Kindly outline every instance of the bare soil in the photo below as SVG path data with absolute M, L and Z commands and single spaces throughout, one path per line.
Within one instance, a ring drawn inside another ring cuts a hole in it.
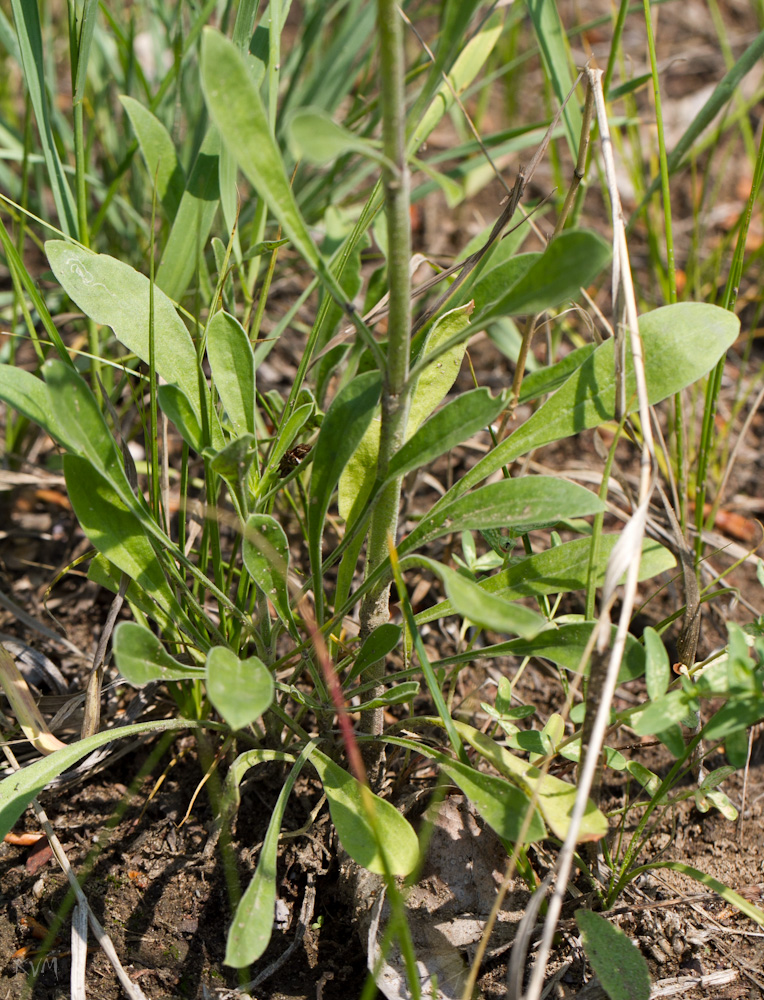
M 231 906 L 221 852 L 205 851 L 215 822 L 196 743 L 183 735 L 156 754 L 158 741 L 138 742 L 104 768 L 40 796 L 97 917 L 111 937 L 129 975 L 151 999 L 226 997 L 238 984 L 237 973 L 223 963 Z M 50 657 L 69 683 L 68 695 L 42 688 L 42 706 L 49 719 L 73 692 L 81 691 L 109 603 L 78 567 L 57 576 L 89 547 L 71 515 L 62 480 L 43 472 L 1 494 L 0 517 L 7 533 L 0 558 L 3 594 L 15 603 L 0 611 L 0 630 Z M 624 893 L 617 922 L 640 947 L 650 966 L 654 997 L 682 996 L 688 1000 L 756 1000 L 764 996 L 764 931 L 696 882 L 663 869 L 645 876 Z M 351 903 L 340 883 L 337 853 L 325 805 L 309 834 L 282 839 L 278 867 L 279 927 L 250 977 L 260 976 L 299 938 L 287 961 L 249 991 L 258 1000 L 356 1000 L 366 979 L 366 959 Z M 7 843 L 0 846 L 0 999 L 58 1000 L 70 996 L 70 906 L 66 877 L 41 849 Z M 764 747 L 756 736 L 748 772 L 734 774 L 724 788 L 743 818 L 736 824 L 685 803 L 658 823 L 641 861 L 679 859 L 764 905 Z M 740 452 L 726 495 L 711 562 L 721 571 L 759 543 L 754 518 L 764 512 L 759 486 L 764 422 L 757 416 Z M 705 6 L 667 4 L 661 8 L 663 59 L 669 59 L 693 22 L 696 59 L 678 60 L 666 70 L 667 104 L 680 128 L 688 113 L 680 103 L 723 73 L 715 41 L 711 46 Z M 501 194 L 497 184 L 452 216 L 434 196 L 414 217 L 420 248 L 434 256 L 453 254 L 497 214 Z M 246 886 L 280 788 L 280 773 L 263 768 L 245 783 L 231 846 L 238 882 Z M 587 887 L 579 883 L 565 913 L 550 969 L 549 997 L 601 997 L 583 954 L 572 913 Z M 731 570 L 728 581 L 739 593 L 705 606 L 699 658 L 725 642 L 725 621 L 751 622 L 764 605 L 751 561 Z M 574 477 L 599 474 L 602 464 L 589 435 L 553 446 L 532 458 Z M 477 661 L 460 676 L 458 696 L 466 710 L 490 700 L 498 672 L 515 673 L 516 661 Z M 557 676 L 540 664 L 526 670 L 520 691 L 544 721 L 562 702 Z M 511 380 L 512 369 L 490 339 L 482 337 L 469 350 L 479 383 L 494 388 Z M 285 340 L 257 373 L 265 388 L 288 389 L 300 342 Z M 93 945 L 87 965 L 88 996 L 112 1000 L 124 995 L 102 950 Z M 505 998 L 508 950 L 497 947 L 483 968 L 478 988 L 487 1000 Z M 642 609 L 637 629 L 660 621 L 684 603 L 679 582 L 666 579 L 663 591 Z M 320 799 L 320 787 L 305 780 L 291 798 L 284 829 L 301 831 Z M 444 484 L 474 464 L 486 442 L 477 441 L 436 466 L 432 474 Z M 660 773 L 670 766 L 666 752 L 622 733 L 626 753 Z M 394 791 L 399 801 L 426 800 L 434 775 L 421 771 L 404 776 Z M 458 637 L 449 622 L 426 629 L 426 643 L 437 657 L 455 652 Z M 104 722 L 112 722 L 127 707 L 132 693 L 117 685 L 104 692 Z M 719 420 L 730 417 L 739 362 L 733 351 L 727 371 Z M 16 611 L 16 607 L 71 641 L 84 657 L 37 633 Z M 604 805 L 617 810 L 628 792 L 619 774 L 607 775 Z M 734 219 L 747 192 L 731 177 L 719 196 Z M 554 858 L 555 846 L 548 843 L 530 851 L 535 874 L 542 879 Z M 422 510 L 435 495 L 426 480 L 406 497 L 407 510 Z M 752 14 L 735 1 L 725 12 L 742 34 L 751 29 Z M 416 588 L 419 609 L 437 599 L 425 576 Z M 625 445 L 619 452 L 620 473 L 628 482 L 635 458 Z M 173 704 L 157 691 L 150 709 L 159 718 L 170 714 Z M 582 38 L 582 61 L 602 43 L 595 30 Z M 624 705 L 640 696 L 640 681 L 618 692 Z M 56 933 L 46 958 L 39 960 L 40 935 Z M 633 262 L 638 271 L 644 233 L 636 227 Z M 14 832 L 38 830 L 33 814 L 28 811 Z M 81 720 L 75 712 L 63 733 L 75 736 Z M 223 760 L 208 783 L 214 789 L 227 768 Z M 37 457 L 41 469 L 52 453 L 43 442 Z M 466 366 L 456 390 L 473 385 Z M 592 224 L 609 231 L 604 214 Z M 475 950 L 471 943 L 462 949 L 468 962 Z M 494 875 L 500 880 L 503 860 L 496 860 Z M 284 287 L 284 300 L 302 289 Z M 654 582 L 644 590 L 645 599 L 658 589 Z M 640 35 L 633 50 L 645 49 Z M 691 203 L 690 191 L 676 195 Z

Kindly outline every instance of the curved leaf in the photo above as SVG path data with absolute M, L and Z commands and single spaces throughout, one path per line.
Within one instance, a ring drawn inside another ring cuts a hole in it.
M 140 587 L 143 592 L 181 625 L 188 627 L 188 621 L 165 577 L 156 554 L 145 533 L 137 515 L 126 506 L 109 483 L 87 460 L 77 455 L 67 454 L 64 458 L 64 471 L 69 499 L 83 531 L 98 550 Z
M 172 299 L 179 302 L 183 296 L 199 264 L 200 259 L 204 252 L 219 201 L 218 162 L 220 147 L 220 138 L 216 128 L 210 128 L 207 133 L 198 152 L 177 212 L 156 273 L 156 285 Z
M 254 356 L 250 342 L 245 330 L 236 318 L 223 311 L 217 311 L 210 321 L 207 330 L 207 353 L 214 386 L 236 433 L 240 435 L 246 433 L 255 434 L 254 404 L 255 400 L 255 369 Z
M 296 627 L 291 609 L 287 582 L 289 565 L 289 549 L 287 537 L 281 525 L 272 516 L 263 514 L 253 514 L 248 518 L 243 535 L 243 562 L 256 584 L 274 606 L 281 620 L 290 631 L 296 633 Z
M 476 530 L 497 527 L 511 527 L 516 530 L 529 530 L 539 524 L 552 523 L 571 517 L 581 517 L 597 513 L 605 509 L 603 504 L 594 493 L 578 485 L 552 477 L 535 476 L 504 480 L 487 485 L 446 505 L 440 501 L 399 546 L 400 557 L 447 533 L 468 529 Z
M 45 382 L 31 373 L 14 365 L 0 364 L 0 399 L 37 424 L 56 441 L 63 442 L 56 415 Z
M 245 175 L 276 218 L 296 249 L 316 271 L 320 265 L 320 256 L 297 206 L 282 159 L 280 151 L 273 137 L 260 93 L 254 83 L 238 48 L 219 32 L 208 27 L 204 29 L 201 50 L 201 68 L 202 84 L 208 109 L 224 141 Z
M 203 679 L 205 675 L 204 668 L 181 663 L 168 654 L 157 636 L 139 624 L 131 622 L 122 622 L 114 629 L 113 650 L 116 665 L 123 677 L 131 684 L 138 687 L 155 680 L 163 681 L 198 680 Z
M 552 775 L 545 774 L 527 761 L 515 756 L 488 736 L 463 723 L 455 722 L 457 730 L 464 740 L 469 743 L 488 761 L 511 781 L 518 783 L 528 795 L 537 797 L 538 807 L 552 834 L 563 841 L 567 835 L 578 788 Z M 589 801 L 580 826 L 577 842 L 596 841 L 607 835 L 609 828 L 607 817 Z
M 447 404 L 420 427 L 392 458 L 388 470 L 388 479 L 405 475 L 409 471 L 422 467 L 440 455 L 461 443 L 490 424 L 507 404 L 508 398 L 503 393 L 493 398 L 485 387 L 462 393 Z
M 277 853 L 280 830 L 289 795 L 305 761 L 314 748 L 310 743 L 302 752 L 288 775 L 272 813 L 265 839 L 259 855 L 256 871 L 247 889 L 238 904 L 227 938 L 225 964 L 238 968 L 250 965 L 260 957 L 268 946 L 272 931 L 276 894 Z
M 321 539 L 325 518 L 333 492 L 343 470 L 360 443 L 371 420 L 379 399 L 381 388 L 381 379 L 378 372 L 370 371 L 356 377 L 338 393 L 325 415 L 314 451 L 308 506 L 308 535 L 313 576 L 320 579 L 321 553 Z
M 425 557 L 414 557 L 413 561 L 425 566 L 443 581 L 451 605 L 460 614 L 475 624 L 500 632 L 516 634 L 528 639 L 536 635 L 548 626 L 547 620 L 536 612 L 519 604 L 510 602 L 482 590 L 478 585 L 456 571 Z
M 387 868 L 392 874 L 405 876 L 413 870 L 418 861 L 419 847 L 416 835 L 408 822 L 391 803 L 364 789 L 355 778 L 320 751 L 315 751 L 311 761 L 318 772 L 328 799 L 333 823 L 343 847 L 358 864 L 372 872 L 384 875 L 385 865 L 380 851 L 384 851 Z M 372 825 L 367 814 L 368 807 L 374 809 L 374 820 Z
M 161 202 L 169 219 L 174 219 L 186 185 L 185 174 L 177 156 L 173 142 L 165 126 L 142 104 L 129 96 L 121 95 L 119 99 L 127 113 L 136 135 L 152 184 L 156 178 L 157 196 Z
M 508 601 L 523 597 L 533 597 L 582 590 L 587 586 L 591 538 L 585 537 L 574 539 L 518 560 L 492 576 L 479 581 L 479 587 L 487 593 L 499 595 Z M 640 582 L 672 569 L 677 563 L 671 551 L 652 539 L 644 539 L 639 574 Z M 597 562 L 593 579 L 595 587 L 603 584 L 610 554 L 620 535 L 609 533 L 601 536 Z M 423 624 L 440 618 L 451 613 L 449 602 L 441 602 L 415 616 L 416 624 Z
M 94 254 L 64 241 L 48 241 L 45 245 L 46 254 L 56 278 L 69 296 L 83 312 L 97 323 L 110 326 L 118 340 L 148 365 L 149 359 L 150 282 L 148 278 L 121 261 L 104 254 Z M 201 412 L 197 354 L 192 339 L 170 300 L 160 289 L 154 288 L 154 327 L 156 372 L 168 383 L 177 385 L 191 402 L 198 416 Z
M 549 400 L 512 434 L 476 464 L 437 504 L 435 510 L 446 505 L 503 466 L 509 464 L 528 451 L 614 419 L 615 401 L 614 342 L 610 338 L 596 349 Z M 740 322 L 733 314 L 719 307 L 700 303 L 677 303 L 653 311 L 640 318 L 640 332 L 643 343 L 649 402 L 655 404 L 690 385 L 709 371 L 734 341 L 739 331 Z M 626 402 L 629 413 L 637 405 L 632 359 L 627 351 Z
M 569 230 L 563 232 L 553 240 L 543 254 L 539 257 L 519 280 L 481 314 L 480 321 L 494 317 L 524 314 L 535 314 L 557 307 L 569 299 L 577 298 L 581 287 L 589 285 L 610 260 L 611 252 L 609 244 L 594 232 Z
M 183 719 L 175 719 L 135 724 L 108 730 L 79 741 L 29 764 L 0 782 L 0 838 L 8 833 L 29 804 L 45 787 L 51 780 L 93 751 L 115 740 L 148 733 L 206 727 L 215 728 L 215 723 L 201 723 Z

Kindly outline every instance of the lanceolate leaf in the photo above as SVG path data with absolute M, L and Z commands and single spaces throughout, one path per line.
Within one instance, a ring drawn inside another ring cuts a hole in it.
M 275 608 L 282 621 L 292 632 L 296 634 L 296 627 L 291 610 L 287 583 L 289 563 L 289 550 L 287 537 L 282 527 L 272 516 L 263 514 L 253 514 L 248 518 L 243 535 L 243 561 L 248 571 L 258 586 Z
M 260 92 L 255 86 L 237 47 L 217 31 L 207 27 L 203 32 L 201 63 L 202 83 L 209 112 L 227 146 L 252 185 L 268 206 L 297 250 L 315 270 L 320 268 L 320 256 L 297 206 L 282 159 L 280 151 L 272 135 Z
M 253 351 L 247 333 L 236 318 L 220 310 L 211 318 L 207 332 L 207 353 L 214 386 L 237 434 L 255 433 L 254 407 L 255 397 L 255 368 Z
M 381 380 L 378 372 L 371 371 L 358 376 L 340 391 L 333 401 L 324 418 L 315 448 L 310 486 L 308 513 L 308 531 L 311 565 L 316 585 L 316 597 L 321 587 L 321 540 L 324 522 L 333 491 L 346 464 L 358 446 L 371 420 L 379 399 L 381 388 Z
M 210 127 L 198 153 L 169 235 L 156 276 L 156 283 L 172 300 L 180 301 L 199 265 L 199 260 L 205 249 L 216 210 L 219 202 L 218 159 L 220 148 L 220 138 L 216 129 Z
M 614 419 L 615 403 L 614 343 L 609 338 L 575 371 L 564 385 L 519 428 L 466 473 L 437 504 L 431 515 L 499 469 L 533 449 Z M 640 318 L 640 329 L 644 350 L 649 402 L 654 404 L 690 385 L 708 372 L 734 341 L 739 331 L 740 321 L 730 312 L 715 306 L 698 303 L 678 303 L 655 310 Z M 627 376 L 626 399 L 629 412 L 636 406 L 636 394 L 632 363 L 627 351 Z
M 138 516 L 125 505 L 108 481 L 98 472 L 88 460 L 77 455 L 67 454 L 64 458 L 64 470 L 69 498 L 82 529 L 93 544 L 106 558 L 120 569 L 181 625 L 187 625 L 187 619 L 165 578 L 157 557 L 144 532 Z
M 389 801 L 380 798 L 361 786 L 355 778 L 320 751 L 315 751 L 312 761 L 318 772 L 328 799 L 333 822 L 341 843 L 350 856 L 360 865 L 370 871 L 380 874 L 385 873 L 385 864 L 380 852 L 384 851 L 387 868 L 392 874 L 404 876 L 412 871 L 418 861 L 419 849 L 417 837 L 409 823 Z M 374 820 L 369 819 L 368 810 L 373 810 Z
M 520 560 L 490 577 L 479 581 L 479 587 L 487 593 L 500 595 L 507 600 L 581 590 L 586 588 L 591 538 L 577 538 Z M 651 539 L 644 539 L 640 564 L 639 581 L 646 580 L 675 567 L 675 559 L 668 549 Z M 594 586 L 602 586 L 610 554 L 620 535 L 606 534 L 601 537 L 597 563 L 594 576 Z M 453 610 L 449 602 L 442 602 L 416 615 L 416 624 L 423 624 L 450 614 Z
M 378 417 L 369 426 L 343 471 L 339 484 L 339 509 L 341 516 L 350 522 L 358 515 L 369 496 L 375 481 L 379 447 L 380 423 Z M 466 349 L 466 341 L 451 348 L 423 370 L 412 390 L 411 402 L 405 437 L 410 438 L 444 398 L 453 385 L 458 375 Z M 424 358 L 454 334 L 467 327 L 473 306 L 468 304 L 445 313 L 430 331 L 421 349 Z M 404 468 L 411 459 L 413 452 L 410 448 L 395 468 Z M 429 435 L 426 439 L 433 446 Z
M 531 819 L 525 834 L 524 843 L 536 842 L 546 837 L 546 829 L 540 814 L 532 805 L 529 797 L 516 780 L 510 785 L 505 779 L 481 772 L 470 766 L 451 759 L 439 751 L 412 740 L 390 737 L 389 742 L 406 748 L 436 761 L 442 770 L 456 783 L 475 806 L 480 814 L 508 845 L 517 843 L 528 811 L 532 809 Z
M 476 584 L 456 571 L 422 556 L 412 559 L 425 566 L 443 581 L 451 604 L 457 612 L 474 623 L 497 631 L 531 638 L 547 627 L 548 623 L 544 617 L 524 606 L 487 593 Z
M 125 109 L 138 139 L 139 144 L 152 184 L 156 178 L 157 194 L 170 220 L 174 219 L 186 185 L 183 169 L 178 160 L 173 142 L 165 126 L 140 102 L 128 96 L 121 96 L 120 101 Z
M 305 761 L 313 749 L 313 744 L 309 744 L 303 751 L 291 770 L 282 788 L 273 810 L 254 876 L 238 905 L 229 931 L 226 948 L 225 964 L 238 968 L 250 965 L 262 955 L 269 943 L 273 925 L 276 894 L 277 854 L 280 831 L 289 795 Z
M 99 470 L 125 499 L 133 498 L 133 494 L 119 452 L 95 398 L 89 387 L 76 370 L 60 361 L 54 360 L 45 363 L 44 372 L 52 407 L 55 412 L 58 425 L 58 436 L 62 437 L 69 450 L 86 458 L 94 468 Z
M 561 840 L 566 838 L 578 788 L 551 775 L 546 775 L 526 761 L 512 754 L 494 740 L 470 726 L 455 721 L 458 733 L 488 761 L 511 781 L 516 782 L 529 795 L 537 795 L 539 809 L 552 834 Z M 578 842 L 599 840 L 608 833 L 609 825 L 606 816 L 589 801 L 579 831 Z
M 590 284 L 606 265 L 611 255 L 610 247 L 601 237 L 592 232 L 570 230 L 560 234 L 522 277 L 480 315 L 480 319 L 485 320 L 493 317 L 523 314 L 535 314 L 557 307 L 567 300 L 578 297 L 579 289 Z
M 535 476 L 500 481 L 486 486 L 449 504 L 440 503 L 431 511 L 399 546 L 399 554 L 403 556 L 430 541 L 445 534 L 465 529 L 479 530 L 484 528 L 511 527 L 519 530 L 543 523 L 554 523 L 565 518 L 586 516 L 604 510 L 604 505 L 593 493 L 578 485 L 551 477 Z
M 47 241 L 45 248 L 52 270 L 65 291 L 83 312 L 97 323 L 110 326 L 121 343 L 145 362 L 149 364 L 149 332 L 150 298 L 149 279 L 124 263 L 104 254 L 95 254 L 63 241 Z M 191 402 L 196 413 L 201 413 L 197 355 L 190 335 L 169 298 L 159 289 L 154 288 L 154 326 L 156 371 L 166 382 L 177 384 Z
M 62 441 L 62 437 L 58 427 L 58 420 L 51 402 L 49 393 L 44 381 L 24 369 L 11 365 L 1 364 L 0 369 L 0 399 L 37 424 L 55 440 Z
M 507 398 L 502 394 L 492 398 L 488 389 L 480 388 L 459 395 L 423 424 L 394 456 L 389 465 L 388 477 L 392 478 L 404 475 L 409 471 L 421 467 L 467 439 L 490 424 L 507 404 Z
M 184 719 L 175 719 L 156 722 L 148 722 L 111 729 L 81 740 L 29 764 L 0 782 L 0 837 L 4 837 L 10 830 L 32 800 L 39 795 L 50 781 L 93 751 L 115 740 L 155 732 L 206 727 L 215 728 L 215 723 L 200 723 Z
M 587 649 L 594 623 L 585 621 L 548 627 L 531 639 L 520 638 L 480 648 L 480 656 L 485 657 L 510 655 L 519 657 L 532 656 L 544 658 L 575 673 L 580 670 L 584 653 Z M 619 676 L 620 683 L 642 676 L 645 670 L 645 650 L 635 637 L 628 634 Z M 446 666 L 475 659 L 475 651 L 464 654 L 460 654 L 438 661 L 438 665 Z M 615 637 L 615 626 L 611 626 L 611 636 Z M 588 673 L 588 664 L 584 664 L 584 673 Z

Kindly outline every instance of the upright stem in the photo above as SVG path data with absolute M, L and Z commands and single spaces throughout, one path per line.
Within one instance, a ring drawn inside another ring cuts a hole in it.
M 406 386 L 409 369 L 411 319 L 410 274 L 411 240 L 409 211 L 410 201 L 410 179 L 406 160 L 405 131 L 404 63 L 402 23 L 394 0 L 378 0 L 378 19 L 380 50 L 381 96 L 384 154 L 394 167 L 386 169 L 383 176 L 388 234 L 388 266 L 389 288 L 388 345 L 381 402 L 381 423 L 378 467 L 380 478 L 384 475 L 392 457 L 404 441 L 409 404 Z M 388 555 L 388 537 L 395 538 L 398 516 L 401 481 L 397 479 L 390 483 L 380 496 L 371 520 L 366 563 L 366 576 L 370 575 Z M 361 608 L 361 633 L 364 637 L 389 619 L 389 583 L 373 588 L 364 598 Z M 361 725 L 363 732 L 379 735 L 382 730 L 382 709 L 366 712 Z M 363 679 L 379 682 L 369 696 L 376 697 L 381 693 L 384 673 L 384 659 L 369 667 Z M 373 775 L 381 759 L 381 748 L 371 744 L 367 765 Z

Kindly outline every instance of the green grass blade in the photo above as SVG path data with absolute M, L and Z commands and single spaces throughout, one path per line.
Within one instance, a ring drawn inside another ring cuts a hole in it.
M 572 88 L 574 82 L 570 69 L 569 46 L 564 28 L 561 21 L 556 0 L 526 0 L 545 70 L 558 101 L 562 105 Z M 582 125 L 582 114 L 574 97 L 566 106 L 563 112 L 563 119 L 569 148 L 574 162 L 577 157 Z
M 207 133 L 195 161 L 170 232 L 156 276 L 157 286 L 170 298 L 177 302 L 181 300 L 198 266 L 199 260 L 205 249 L 219 201 L 218 160 L 220 148 L 220 138 L 216 129 L 211 128 Z
M 37 123 L 52 192 L 61 229 L 69 236 L 77 236 L 78 228 L 75 202 L 65 175 L 54 137 L 44 74 L 44 61 L 41 29 L 37 2 L 26 2 L 22 0 L 11 0 L 24 76 Z

